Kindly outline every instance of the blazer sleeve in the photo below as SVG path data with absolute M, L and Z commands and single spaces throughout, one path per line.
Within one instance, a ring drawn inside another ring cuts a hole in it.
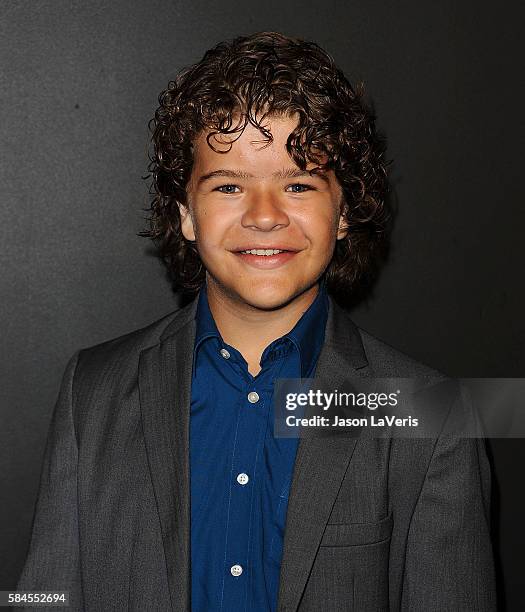
M 492 612 L 496 610 L 496 589 L 492 547 L 490 533 L 490 501 L 491 479 L 490 467 L 485 448 L 485 440 L 481 437 L 464 438 L 453 434 L 454 429 L 449 415 L 444 431 L 437 440 L 408 532 L 401 612 L 441 612 L 448 610 L 467 612 Z M 477 424 L 482 435 L 478 420 L 468 401 L 459 401 L 461 411 L 468 416 L 469 422 Z
M 28 555 L 17 586 L 18 591 L 69 591 L 70 610 L 83 610 L 82 600 L 80 570 L 77 495 L 77 469 L 78 451 L 74 428 L 72 409 L 73 382 L 79 351 L 70 360 L 64 373 L 58 399 L 53 414 L 48 433 Z M 44 609 L 57 610 L 56 606 Z

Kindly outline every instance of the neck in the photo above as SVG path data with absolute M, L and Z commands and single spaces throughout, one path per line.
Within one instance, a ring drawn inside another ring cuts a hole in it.
M 259 363 L 263 351 L 271 342 L 287 333 L 292 329 L 315 299 L 319 290 L 319 282 L 281 307 L 269 310 L 261 309 L 232 298 L 226 294 L 213 282 L 207 282 L 207 294 L 209 307 L 219 331 L 224 341 L 238 350 L 243 356 L 249 365 L 249 371 L 253 374 L 260 370 Z

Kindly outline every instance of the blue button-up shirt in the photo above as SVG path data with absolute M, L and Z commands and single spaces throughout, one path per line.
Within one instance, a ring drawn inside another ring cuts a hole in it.
M 266 346 L 260 361 L 261 371 L 254 377 L 248 370 L 248 365 L 240 352 L 223 341 L 209 308 L 205 285 L 200 291 L 197 308 L 191 395 L 190 440 L 191 522 L 191 612 L 259 612 L 276 610 L 287 505 L 298 442 L 297 438 L 273 438 L 273 383 L 276 378 L 312 378 L 323 343 L 329 303 L 323 279 L 315 299 L 291 331 Z

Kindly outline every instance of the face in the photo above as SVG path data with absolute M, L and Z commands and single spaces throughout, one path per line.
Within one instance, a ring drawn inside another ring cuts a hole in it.
M 320 175 L 307 173 L 316 164 L 309 164 L 305 172 L 301 171 L 286 151 L 286 142 L 297 121 L 290 117 L 273 117 L 267 121 L 274 140 L 271 145 L 264 147 L 264 135 L 249 123 L 227 153 L 215 152 L 207 145 L 205 133 L 201 133 L 194 143 L 194 163 L 191 177 L 187 186 L 188 208 L 181 206 L 182 230 L 186 239 L 194 241 L 207 272 L 208 295 L 212 292 L 236 304 L 264 310 L 280 308 L 308 292 L 316 293 L 318 281 L 330 262 L 336 242 L 347 234 L 342 217 L 342 190 L 332 170 Z M 225 150 L 233 136 L 219 135 L 220 141 L 212 140 L 216 149 Z M 264 250 L 265 254 L 241 253 L 253 249 Z M 285 251 L 277 254 L 266 254 L 272 250 Z

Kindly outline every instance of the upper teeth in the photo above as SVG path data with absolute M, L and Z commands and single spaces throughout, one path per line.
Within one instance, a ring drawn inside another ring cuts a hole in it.
M 266 249 L 268 250 L 260 249 L 249 249 L 251 250 L 245 250 L 240 252 L 243 253 L 248 253 L 258 255 L 271 255 L 279 253 L 285 251 L 274 249 Z

